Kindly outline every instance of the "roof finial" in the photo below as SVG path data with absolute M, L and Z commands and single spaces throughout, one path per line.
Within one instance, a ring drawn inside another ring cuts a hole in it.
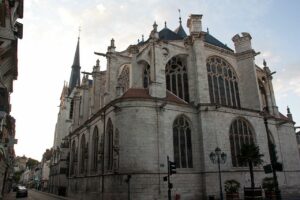
M 293 117 L 290 111 L 290 109 L 287 105 L 287 117 L 292 121 L 293 121 Z
M 182 10 L 178 9 L 179 15 L 179 20 L 180 26 L 182 24 L 181 15 L 181 11 Z
M 157 26 L 156 22 L 156 20 L 153 25 L 153 29 L 156 33 L 157 31 L 158 24 Z
M 209 28 L 207 26 L 207 32 L 209 35 Z
M 265 59 L 263 59 L 263 63 L 264 67 L 267 67 L 267 63 L 266 63 Z
M 142 42 L 144 42 L 144 35 L 142 33 Z
M 140 42 L 139 38 L 137 41 L 138 45 Z
M 167 22 L 165 20 L 165 24 L 164 22 L 165 25 L 165 28 L 167 28 Z

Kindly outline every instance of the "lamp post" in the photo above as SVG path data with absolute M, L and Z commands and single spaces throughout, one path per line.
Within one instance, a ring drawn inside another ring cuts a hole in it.
M 226 157 L 227 157 L 226 153 L 220 151 L 222 150 L 218 147 L 217 147 L 214 152 L 211 152 L 209 156 L 211 161 L 213 162 L 211 163 L 218 164 L 219 183 L 220 191 L 220 200 L 223 200 L 222 183 L 221 172 L 220 168 L 220 164 L 224 164 L 226 161 Z
M 267 140 L 269 153 L 272 169 L 272 171 L 274 183 L 276 198 L 277 200 L 281 200 L 281 193 L 279 189 L 275 165 L 276 165 L 276 161 L 274 157 L 271 152 L 272 150 L 270 137 L 269 133 L 268 124 L 266 113 L 263 114 L 263 115 L 265 127 L 267 135 Z

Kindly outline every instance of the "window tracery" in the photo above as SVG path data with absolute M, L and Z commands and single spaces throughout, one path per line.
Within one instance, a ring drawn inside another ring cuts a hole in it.
M 108 147 L 107 152 L 107 160 L 108 158 L 107 165 L 107 170 L 112 170 L 113 168 L 113 126 L 111 121 L 109 118 L 107 125 L 107 134 L 108 140 L 107 140 L 108 142 L 107 149 Z
M 233 167 L 240 167 L 244 166 L 238 159 L 238 155 L 240 154 L 241 146 L 244 144 L 250 144 L 254 143 L 254 135 L 251 127 L 248 121 L 245 120 L 241 118 L 239 118 L 235 120 L 231 123 L 229 135 L 231 151 L 232 163 Z
M 125 65 L 122 70 L 118 78 L 118 82 L 119 88 L 120 86 L 123 90 L 123 92 L 127 91 L 129 88 L 130 75 L 129 77 L 130 70 L 128 65 Z
M 208 79 L 209 91 L 211 103 L 227 106 L 237 107 L 239 108 L 241 107 L 240 102 L 238 84 L 237 76 L 231 65 L 225 60 L 219 57 L 215 56 L 208 58 L 207 61 L 206 66 L 207 64 Z
M 80 152 L 80 173 L 84 173 L 85 171 L 85 166 L 86 168 L 85 164 L 86 148 L 85 135 L 82 135 L 81 139 Z
M 98 165 L 98 144 L 99 138 L 98 129 L 99 128 L 95 127 L 93 135 L 93 145 L 92 143 L 93 155 L 92 166 L 94 171 L 97 171 Z
M 189 123 L 186 117 L 182 116 L 180 116 L 174 121 L 173 128 L 173 137 L 174 155 L 174 159 L 177 168 L 192 168 L 193 166 L 192 147 L 191 128 Z
M 189 92 L 188 79 L 186 62 L 181 58 L 177 56 L 170 59 L 166 66 L 166 85 L 167 89 L 180 98 L 188 102 L 189 100 Z

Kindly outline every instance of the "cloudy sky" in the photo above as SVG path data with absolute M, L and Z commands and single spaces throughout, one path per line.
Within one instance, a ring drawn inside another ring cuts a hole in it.
M 300 19 L 300 1 L 294 0 L 285 1 L 281 0 L 148 0 L 88 0 L 84 1 L 74 0 L 25 0 L 24 18 L 18 21 L 24 24 L 24 38 L 19 41 L 19 74 L 18 79 L 14 84 L 14 92 L 11 97 L 12 109 L 12 115 L 17 119 L 16 130 L 16 137 L 19 141 L 15 147 L 17 155 L 25 155 L 40 160 L 45 149 L 52 147 L 60 95 L 64 82 L 69 80 L 78 34 L 78 27 L 81 26 L 80 41 L 80 51 L 82 71 L 92 71 L 92 67 L 98 57 L 93 54 L 94 51 L 105 53 L 112 37 L 114 38 L 118 52 L 124 50 L 128 45 L 136 43 L 144 33 L 146 39 L 152 29 L 152 25 L 156 20 L 159 30 L 163 28 L 165 20 L 170 30 L 178 27 L 178 9 L 181 9 L 183 24 L 187 33 L 186 22 L 190 14 L 203 14 L 203 29 L 209 28 L 210 33 L 233 49 L 232 36 L 238 33 L 249 32 L 252 36 L 253 49 L 262 53 L 256 57 L 256 64 L 262 67 L 262 60 L 265 59 L 272 71 L 276 71 L 273 81 L 277 103 L 281 112 L 286 115 L 286 107 L 289 106 L 298 126 L 300 122 L 300 107 L 299 103 L 300 95 L 300 28 L 298 24 Z M 100 58 L 102 70 L 106 68 L 104 59 Z

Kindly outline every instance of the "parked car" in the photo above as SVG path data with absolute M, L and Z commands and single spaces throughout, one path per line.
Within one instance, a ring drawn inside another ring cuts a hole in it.
M 17 189 L 16 193 L 16 197 L 27 197 L 28 196 L 28 192 L 26 187 L 24 186 L 18 186 Z

